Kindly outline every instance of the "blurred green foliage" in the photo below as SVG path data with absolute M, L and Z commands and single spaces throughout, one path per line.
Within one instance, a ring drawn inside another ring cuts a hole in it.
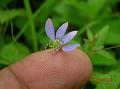
M 7 66 L 20 60 L 27 55 L 35 51 L 44 50 L 45 45 L 50 41 L 46 35 L 44 27 L 46 19 L 49 17 L 52 19 L 56 29 L 58 28 L 58 26 L 65 22 L 69 22 L 69 25 L 68 32 L 72 30 L 78 30 L 78 33 L 76 38 L 71 42 L 78 42 L 82 45 L 81 46 L 80 50 L 82 50 L 88 54 L 93 64 L 93 75 L 89 83 L 82 89 L 120 89 L 120 64 L 119 66 L 120 60 L 120 6 L 120 1 L 118 0 L 58 0 L 39 0 L 41 1 L 35 0 L 30 0 L 32 1 L 26 0 L 0 0 L 0 68 L 3 68 Z M 110 81 L 104 80 L 108 78 L 112 80 Z M 97 80 L 98 78 L 102 80 Z

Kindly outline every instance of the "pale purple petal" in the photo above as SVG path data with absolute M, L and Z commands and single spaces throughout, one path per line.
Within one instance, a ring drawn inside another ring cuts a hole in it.
M 65 52 L 71 51 L 78 47 L 79 46 L 81 45 L 79 44 L 69 44 L 71 45 L 67 45 L 63 47 L 62 46 L 62 50 Z
M 65 33 L 67 29 L 68 25 L 68 22 L 65 23 L 59 27 L 56 33 L 56 38 L 57 38 L 61 39 Z
M 75 36 L 77 33 L 77 31 L 74 31 L 70 32 L 64 36 L 62 40 L 63 44 L 65 44 L 72 40 Z
M 52 41 L 55 40 L 55 32 L 53 24 L 50 18 L 48 18 L 46 22 L 45 27 L 46 33 L 47 35 Z

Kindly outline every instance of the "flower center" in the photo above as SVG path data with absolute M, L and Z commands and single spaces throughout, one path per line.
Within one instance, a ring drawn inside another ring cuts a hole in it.
M 63 43 L 62 43 L 60 39 L 58 39 L 54 40 L 53 44 L 54 42 L 54 47 L 61 47 Z

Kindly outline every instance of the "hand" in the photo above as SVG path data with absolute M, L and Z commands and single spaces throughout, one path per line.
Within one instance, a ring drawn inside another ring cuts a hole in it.
M 90 61 L 87 55 L 81 51 L 77 50 L 72 51 L 70 52 L 66 52 L 60 51 L 56 53 L 51 52 L 51 50 L 44 50 L 46 51 L 38 52 L 34 53 L 28 56 L 21 61 L 6 68 L 0 71 L 0 89 L 77 89 L 83 85 L 90 79 L 92 70 L 92 66 Z

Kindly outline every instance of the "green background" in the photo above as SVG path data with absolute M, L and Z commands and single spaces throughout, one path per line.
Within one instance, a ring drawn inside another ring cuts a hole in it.
M 56 29 L 62 24 L 65 22 L 69 22 L 69 27 L 67 31 L 68 32 L 72 31 L 73 30 L 77 30 L 78 32 L 77 36 L 75 38 L 72 42 L 75 43 L 80 43 L 81 45 L 80 50 L 82 50 L 88 54 L 92 62 L 93 66 L 93 72 L 91 80 L 82 88 L 85 89 L 120 89 L 120 64 L 119 66 L 120 60 L 120 1 L 118 0 L 29 0 L 0 0 L 0 69 L 1 69 L 20 60 L 27 55 L 33 52 L 38 51 L 44 50 L 46 43 L 49 43 L 49 39 L 46 35 L 44 27 L 47 18 L 51 18 L 53 22 Z M 96 78 L 103 79 L 111 79 L 110 81 L 104 80 L 100 81 Z

